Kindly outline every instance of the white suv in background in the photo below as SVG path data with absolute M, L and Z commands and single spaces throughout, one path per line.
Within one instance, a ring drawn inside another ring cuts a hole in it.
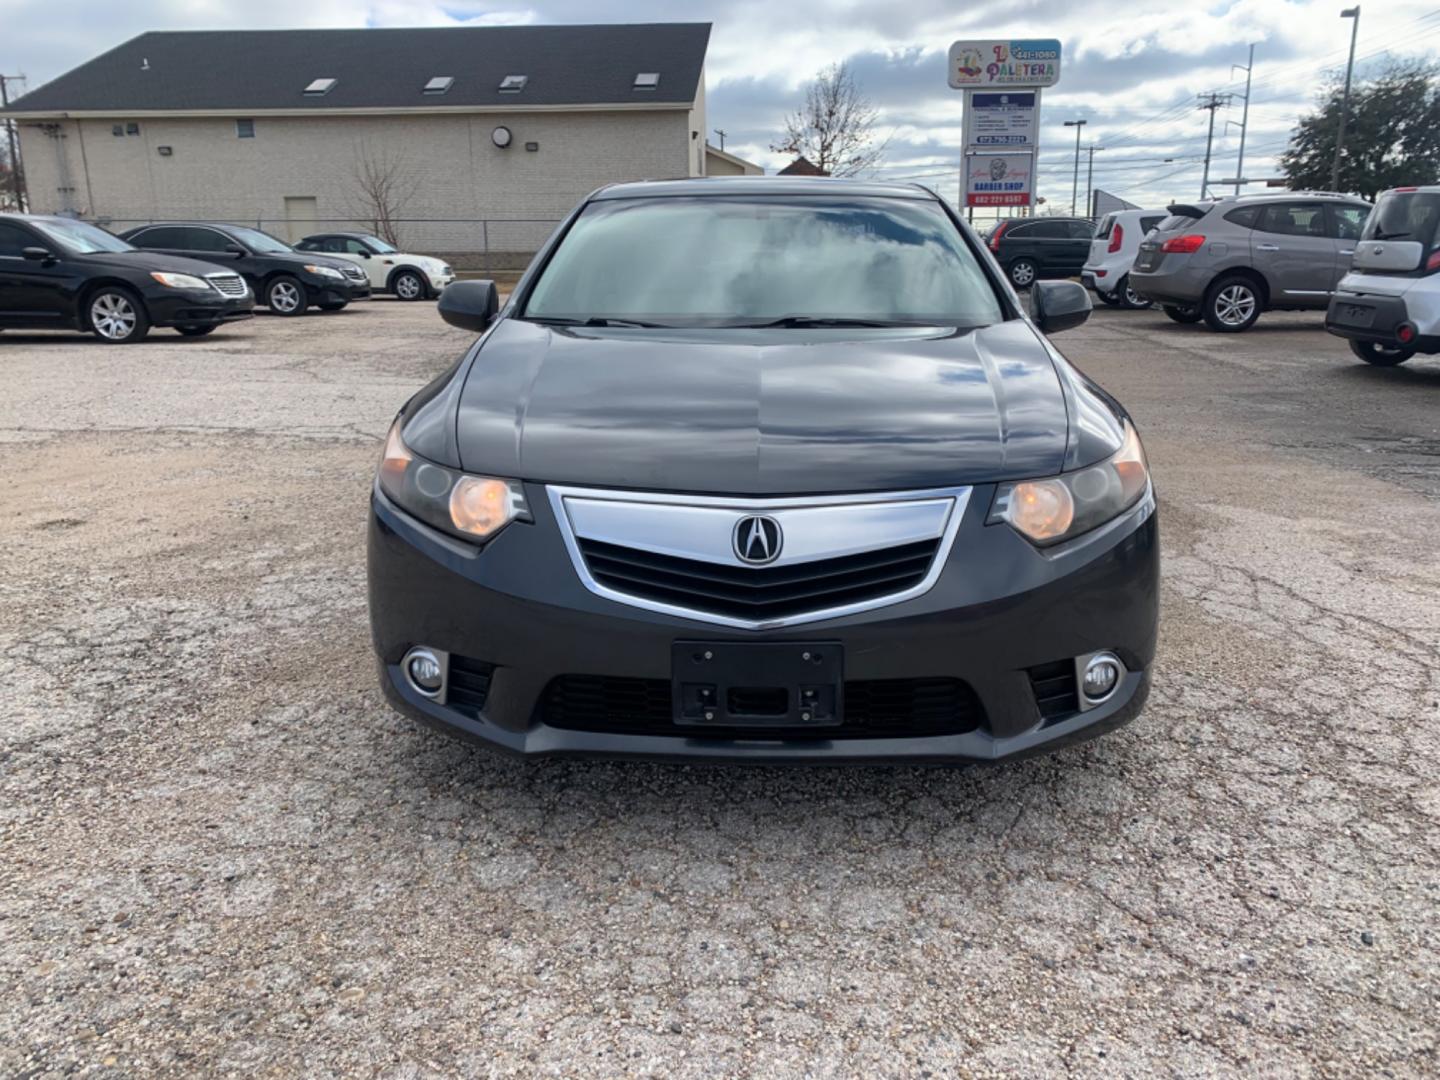
M 452 268 L 441 260 L 425 256 L 403 253 L 379 238 L 363 232 L 327 232 L 306 237 L 295 245 L 296 250 L 319 252 L 356 263 L 366 271 L 373 291 L 391 293 L 404 301 L 436 297 L 455 277 Z
M 1109 213 L 1101 220 L 1090 246 L 1090 252 L 1081 275 L 1082 284 L 1093 290 L 1098 298 L 1109 305 L 1133 309 L 1150 308 L 1150 302 L 1130 289 L 1128 275 L 1138 252 L 1141 239 L 1159 224 L 1167 215 L 1166 210 L 1125 210 Z

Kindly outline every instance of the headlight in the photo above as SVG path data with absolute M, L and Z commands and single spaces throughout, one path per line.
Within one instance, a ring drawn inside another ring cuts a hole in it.
M 469 540 L 486 541 L 512 521 L 532 521 L 519 481 L 465 474 L 416 457 L 405 445 L 400 434 L 401 423 L 397 418 L 388 435 L 378 475 L 381 488 L 389 498 L 409 512 L 434 527 Z
M 207 290 L 211 288 L 210 283 L 201 277 L 183 273 L 173 272 L 152 272 L 150 276 L 156 281 L 162 285 L 173 288 L 199 290 Z
M 1056 477 L 999 485 L 987 523 L 1006 522 L 1037 545 L 1047 546 L 1066 540 L 1104 524 L 1135 504 L 1143 496 L 1150 482 L 1142 445 L 1133 427 L 1127 422 L 1122 446 L 1113 456 L 1098 464 Z
M 312 265 L 305 265 L 304 269 L 313 274 L 324 277 L 329 277 L 343 280 L 344 274 L 339 270 L 328 266 Z

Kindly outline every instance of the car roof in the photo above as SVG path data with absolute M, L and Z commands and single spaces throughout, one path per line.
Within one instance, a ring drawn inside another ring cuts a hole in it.
M 330 236 L 347 237 L 360 239 L 373 238 L 374 234 L 365 232 L 341 230 L 327 230 L 309 234 L 301 239 L 304 240 Z
M 746 176 L 742 177 L 709 177 L 663 180 L 648 180 L 615 184 L 600 189 L 591 196 L 592 200 L 738 195 L 828 195 L 896 198 L 937 201 L 939 197 L 922 185 L 826 177 L 770 176 Z

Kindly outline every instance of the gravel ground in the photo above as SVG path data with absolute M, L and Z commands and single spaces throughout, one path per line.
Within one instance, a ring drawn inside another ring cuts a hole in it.
M 1270 316 L 1238 339 L 1172 325 L 1156 313 L 1104 311 L 1057 342 L 1136 413 L 1158 481 L 1165 548 L 1162 644 L 1150 707 L 1135 725 L 1095 743 L 1017 764 L 957 770 L 697 768 L 501 760 L 413 727 L 387 710 L 375 685 L 366 629 L 362 521 L 378 442 L 399 403 L 466 345 L 427 305 L 377 301 L 334 316 L 257 320 L 197 342 L 167 334 L 118 350 L 75 336 L 0 334 L 0 438 L 6 458 L 0 534 L 0 1075 L 335 1076 L 1365 1076 L 1434 1076 L 1440 999 L 1440 564 L 1440 362 L 1365 370 L 1308 315 Z

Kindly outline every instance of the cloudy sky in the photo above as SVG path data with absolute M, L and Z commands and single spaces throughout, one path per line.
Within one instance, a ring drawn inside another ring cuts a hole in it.
M 1321 84 L 1345 64 L 1351 22 L 1338 16 L 1347 0 L 1221 0 L 1184 4 L 1171 0 L 908 0 L 721 0 L 687 3 L 646 0 L 411 0 L 126 0 L 122 3 L 73 0 L 58 19 L 53 0 L 0 0 L 0 73 L 25 72 L 32 88 L 139 32 L 153 29 L 326 27 L 648 21 L 708 21 L 714 24 L 708 71 L 710 126 L 727 130 L 726 148 L 774 169 L 786 159 L 768 150 L 808 78 L 831 61 L 847 60 L 881 113 L 880 133 L 889 143 L 879 176 L 923 180 L 952 198 L 956 195 L 961 113 L 960 94 L 946 87 L 946 48 L 955 38 L 1056 37 L 1064 46 L 1061 82 L 1045 92 L 1039 191 L 1053 204 L 1070 205 L 1075 132 L 1062 126 L 1065 119 L 1085 118 L 1084 142 L 1105 148 L 1094 154 L 1094 185 L 1136 202 L 1154 204 L 1199 194 L 1208 115 L 1195 109 L 1195 95 L 1211 91 L 1243 93 L 1247 46 L 1257 44 L 1245 172 L 1250 178 L 1276 175 L 1274 157 Z M 1357 71 L 1373 70 L 1390 57 L 1440 51 L 1440 0 L 1364 0 L 1357 51 Z M 1241 112 L 1238 97 L 1233 108 L 1217 112 L 1214 178 L 1234 176 Z

